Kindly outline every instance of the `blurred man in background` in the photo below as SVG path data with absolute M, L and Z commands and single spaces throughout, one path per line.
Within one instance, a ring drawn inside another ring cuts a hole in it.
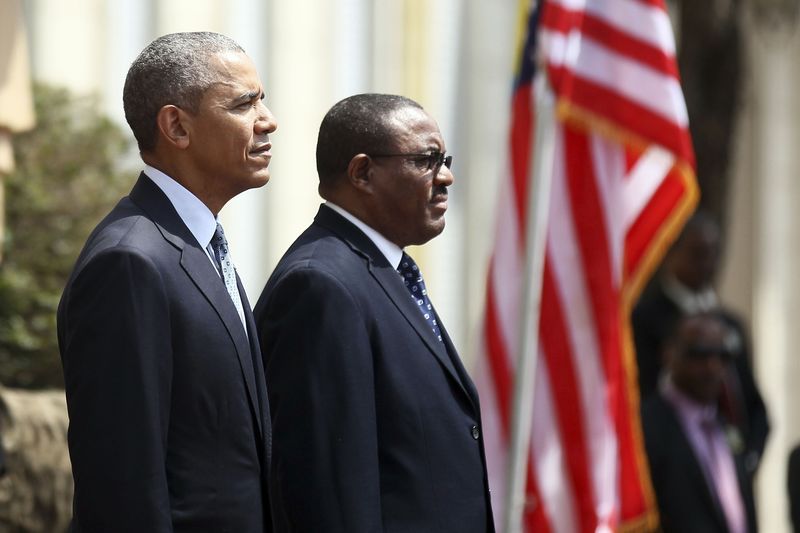
M 674 335 L 669 338 L 665 350 L 665 372 L 657 390 L 642 405 L 642 422 L 646 449 L 662 527 L 665 533 L 754 533 L 756 529 L 755 511 L 750 477 L 745 468 L 742 445 L 731 438 L 728 424 L 716 408 L 729 356 L 726 339 L 729 329 L 725 321 L 713 314 L 699 314 L 681 317 L 677 320 Z
M 743 323 L 734 313 L 722 306 L 713 287 L 713 283 L 719 266 L 720 246 L 720 233 L 718 225 L 710 215 L 699 210 L 689 220 L 665 259 L 661 272 L 641 298 L 633 312 L 632 323 L 638 362 L 640 391 L 643 401 L 655 392 L 663 365 L 663 353 L 665 342 L 680 317 L 703 312 L 714 312 L 727 324 L 728 335 L 725 339 L 727 350 L 731 357 L 723 372 L 723 383 L 718 400 L 721 409 L 737 430 L 737 438 L 743 442 L 746 466 L 751 475 L 755 473 L 765 446 L 769 428 L 766 409 L 753 376 L 749 341 Z

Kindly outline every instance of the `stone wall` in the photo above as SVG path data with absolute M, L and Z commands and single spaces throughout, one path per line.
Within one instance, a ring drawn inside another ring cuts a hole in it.
M 30 391 L 0 388 L 0 436 L 5 454 L 6 474 L 0 478 L 0 531 L 7 533 L 57 533 L 66 531 L 70 522 L 73 483 L 67 445 L 67 434 L 68 420 L 64 392 L 59 390 L 45 391 Z

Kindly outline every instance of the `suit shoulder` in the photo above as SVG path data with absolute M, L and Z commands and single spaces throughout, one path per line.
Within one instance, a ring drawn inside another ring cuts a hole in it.
M 354 285 L 353 280 L 345 277 L 333 266 L 324 261 L 318 261 L 310 258 L 294 261 L 274 273 L 264 290 L 261 299 L 285 300 L 283 299 L 295 300 L 301 297 L 316 298 L 332 298 L 348 300 L 355 302 L 359 299 L 353 290 L 358 285 Z
M 366 315 L 365 308 L 368 304 L 352 283 L 348 284 L 340 277 L 331 272 L 330 269 L 316 265 L 311 261 L 306 260 L 294 262 L 277 274 L 273 274 L 260 296 L 253 311 L 256 323 L 261 331 L 266 324 L 273 321 L 285 323 L 297 320 L 306 321 L 311 316 L 324 316 L 328 318 L 347 316 L 355 323 L 357 317 Z
M 69 279 L 62 294 L 57 311 L 60 335 L 71 309 L 85 307 L 89 305 L 99 310 L 113 302 L 112 307 L 121 305 L 126 300 L 140 299 L 144 294 L 157 295 L 158 301 L 165 301 L 168 291 L 164 273 L 149 255 L 134 247 L 117 243 L 95 250 L 78 262 Z
M 91 263 L 99 262 L 104 263 L 114 262 L 121 257 L 137 257 L 141 259 L 133 261 L 141 262 L 141 266 L 152 265 L 164 246 L 165 240 L 161 238 L 155 223 L 134 207 L 124 205 L 124 199 L 95 229 L 90 235 L 76 262 L 73 274 L 73 279 Z
M 134 245 L 138 242 L 145 242 L 147 237 L 157 231 L 155 224 L 147 215 L 128 199 L 124 197 L 111 212 L 97 225 L 88 238 L 83 251 L 94 252 L 119 245 Z
M 313 232 L 309 230 L 300 237 L 287 252 L 276 267 L 275 274 L 281 277 L 300 269 L 312 272 L 317 272 L 346 283 L 354 276 L 362 277 L 368 271 L 368 262 L 366 258 L 354 250 L 346 243 L 334 234 L 323 232 Z
M 300 238 L 286 253 L 275 268 L 259 298 L 254 311 L 256 315 L 263 313 L 265 308 L 277 302 L 288 303 L 302 295 L 314 298 L 324 294 L 329 297 L 336 293 L 343 299 L 356 303 L 359 299 L 357 294 L 364 286 L 363 281 L 368 272 L 365 259 L 357 254 L 335 236 L 330 235 L 302 242 Z
M 99 247 L 77 264 L 70 281 L 72 285 L 79 279 L 88 277 L 98 279 L 128 278 L 141 281 L 152 277 L 161 278 L 161 270 L 151 254 L 139 247 L 121 241 L 114 244 Z M 140 285 L 140 289 L 144 288 Z

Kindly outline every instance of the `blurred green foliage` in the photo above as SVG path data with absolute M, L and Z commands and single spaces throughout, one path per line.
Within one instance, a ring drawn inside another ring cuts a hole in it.
M 135 176 L 119 170 L 119 162 L 130 150 L 132 142 L 118 126 L 99 113 L 96 98 L 75 98 L 65 90 L 37 84 L 34 89 L 37 125 L 34 130 L 15 136 L 13 142 L 17 170 L 4 178 L 5 188 L 6 229 L 2 245 L 3 257 L 0 267 L 0 383 L 7 386 L 31 388 L 62 386 L 63 381 L 56 335 L 56 311 L 62 290 L 79 252 L 93 227 L 132 186 Z

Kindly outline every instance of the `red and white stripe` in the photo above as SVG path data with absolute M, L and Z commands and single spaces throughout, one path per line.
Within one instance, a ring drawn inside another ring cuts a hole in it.
M 537 373 L 535 382 L 533 423 L 524 522 L 528 531 L 568 533 L 635 530 L 654 525 L 656 518 L 639 426 L 635 365 L 628 322 L 631 305 L 664 249 L 694 205 L 697 196 L 686 110 L 680 88 L 669 21 L 662 0 L 545 0 L 539 40 L 547 60 L 547 69 L 559 103 L 559 118 L 553 126 L 556 143 L 542 295 Z M 524 276 L 526 199 L 530 165 L 532 93 L 525 88 L 514 97 L 507 183 L 497 205 L 496 238 L 489 271 L 483 349 L 474 375 L 481 395 L 487 455 L 496 521 L 502 517 L 506 494 L 506 462 L 511 430 L 511 407 L 519 328 L 537 325 L 520 323 L 519 312 Z

